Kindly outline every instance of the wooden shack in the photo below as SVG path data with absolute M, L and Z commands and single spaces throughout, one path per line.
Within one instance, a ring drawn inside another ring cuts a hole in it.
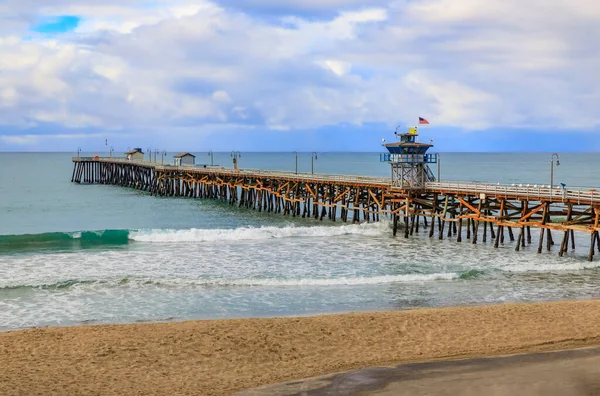
M 192 154 L 188 152 L 183 152 L 175 155 L 174 156 L 174 165 L 177 166 L 194 166 L 195 164 L 195 155 Z
M 134 148 L 134 149 L 127 152 L 125 154 L 128 160 L 143 160 L 144 158 L 144 153 L 141 148 Z

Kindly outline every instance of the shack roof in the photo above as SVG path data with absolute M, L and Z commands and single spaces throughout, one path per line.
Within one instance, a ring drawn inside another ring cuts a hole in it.
M 179 153 L 175 155 L 174 154 L 174 158 L 179 158 L 187 156 L 190 156 L 195 158 L 195 155 L 192 154 L 187 152 L 181 152 L 183 153 Z
M 142 148 L 134 148 L 134 149 L 129 151 L 124 154 L 129 155 L 135 154 L 139 152 L 139 153 L 144 154 L 142 150 L 140 149 Z

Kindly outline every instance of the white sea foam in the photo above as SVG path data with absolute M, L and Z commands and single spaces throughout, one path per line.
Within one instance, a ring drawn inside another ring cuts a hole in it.
M 572 261 L 567 263 L 560 263 L 560 262 L 549 264 L 542 264 L 535 262 L 530 262 L 517 265 L 512 265 L 500 266 L 497 268 L 504 272 L 523 273 L 531 272 L 534 273 L 576 273 L 585 270 L 600 268 L 600 262 L 575 261 L 577 262 Z
M 271 226 L 255 227 L 242 227 L 234 229 L 201 229 L 167 230 L 155 229 L 134 231 L 130 232 L 129 238 L 135 241 L 157 243 L 194 242 L 228 241 L 245 240 L 261 240 L 279 238 L 302 237 L 329 237 L 355 234 L 369 236 L 377 236 L 389 231 L 388 223 L 382 222 L 337 226 L 323 226 L 301 227 L 295 226 L 275 227 Z
M 413 283 L 443 280 L 451 280 L 459 278 L 460 274 L 452 273 L 435 273 L 433 274 L 416 274 L 388 275 L 365 277 L 313 278 L 224 278 L 204 278 L 200 279 L 186 278 L 166 278 L 162 279 L 140 278 L 93 281 L 89 280 L 77 281 L 73 280 L 58 282 L 54 284 L 44 284 L 0 285 L 0 289 L 20 287 L 24 288 L 55 289 L 79 289 L 117 287 L 142 288 L 155 286 L 162 287 L 198 287 L 209 286 L 232 287 L 238 286 L 252 287 L 271 286 L 275 287 L 284 286 L 333 286 L 356 285 L 371 285 L 391 283 Z
M 394 275 L 388 275 L 368 277 L 346 277 L 321 279 L 317 278 L 283 279 L 275 278 L 256 278 L 234 279 L 223 278 L 201 279 L 167 279 L 156 282 L 161 285 L 177 285 L 212 286 L 328 286 L 351 285 L 369 285 L 402 282 L 406 283 L 415 282 L 421 282 L 441 280 L 451 280 L 459 278 L 459 274 L 453 273 L 437 273 L 433 274 L 416 274 Z

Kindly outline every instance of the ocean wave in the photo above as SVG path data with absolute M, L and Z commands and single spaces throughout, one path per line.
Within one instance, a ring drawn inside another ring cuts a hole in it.
M 121 245 L 129 243 L 129 230 L 101 230 L 99 231 L 59 232 L 32 234 L 8 235 L 0 235 L 0 252 L 15 251 L 19 252 L 24 251 L 30 251 L 54 249 L 71 249 L 86 248 L 107 245 Z
M 204 278 L 200 279 L 180 278 L 151 279 L 137 278 L 127 278 L 112 280 L 69 280 L 46 284 L 10 285 L 0 286 L 0 291 L 24 289 L 55 290 L 67 290 L 75 288 L 90 286 L 95 287 L 128 287 L 132 288 L 147 287 L 183 288 L 188 287 L 270 287 L 333 286 L 360 285 L 371 285 L 393 283 L 415 283 L 437 281 L 448 281 L 461 278 L 461 273 L 435 273 L 431 274 L 416 274 L 386 275 L 367 277 L 312 278 Z
M 578 258 L 567 263 L 559 263 L 561 262 L 547 264 L 531 263 L 523 263 L 516 265 L 512 264 L 503 266 L 498 266 L 497 269 L 503 272 L 510 273 L 549 273 L 547 274 L 556 273 L 560 273 L 577 272 L 585 270 L 591 270 L 600 268 L 600 262 L 592 262 L 584 261 L 584 257 L 578 257 Z M 563 260 L 567 260 L 564 257 Z
M 330 237 L 355 234 L 366 236 L 377 236 L 389 230 L 389 225 L 384 222 L 336 226 L 296 226 L 292 225 L 281 227 L 268 226 L 256 227 L 243 227 L 232 229 L 196 229 L 170 230 L 156 229 L 132 231 L 128 237 L 134 241 L 154 243 L 201 242 L 248 240 L 262 240 L 280 238 L 303 237 Z
M 159 243 L 202 242 L 248 240 L 260 240 L 278 238 L 303 237 L 330 237 L 355 234 L 362 235 L 378 235 L 389 229 L 389 224 L 385 222 L 348 225 L 312 226 L 298 226 L 292 225 L 280 227 L 271 226 L 253 227 L 242 227 L 231 229 L 152 229 L 130 230 L 125 229 L 67 232 L 55 232 L 35 234 L 7 235 L 0 235 L 0 252 L 16 252 L 60 249 L 72 250 L 114 245 L 125 245 L 132 242 Z
M 238 279 L 218 278 L 195 280 L 167 280 L 156 282 L 156 284 L 166 286 L 184 284 L 198 286 L 331 286 L 354 285 L 370 285 L 392 283 L 405 283 L 457 279 L 461 275 L 454 273 L 437 273 L 435 274 L 417 274 L 387 275 L 368 277 L 351 277 L 329 278 L 293 278 L 289 279 L 271 278 L 252 278 Z

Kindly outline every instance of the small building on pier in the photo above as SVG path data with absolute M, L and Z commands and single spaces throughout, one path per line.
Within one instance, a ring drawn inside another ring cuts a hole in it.
M 188 152 L 184 152 L 174 155 L 174 165 L 177 166 L 183 166 L 187 165 L 190 166 L 194 166 L 195 164 L 195 155 L 192 154 Z
M 144 153 L 141 148 L 134 148 L 134 149 L 127 152 L 125 154 L 128 160 L 143 160 L 144 158 Z
M 410 127 L 408 133 L 400 134 L 395 133 L 400 138 L 398 142 L 383 144 L 390 153 L 381 154 L 381 161 L 390 163 L 392 180 L 393 185 L 403 188 L 423 188 L 428 181 L 435 181 L 435 177 L 428 165 L 438 163 L 438 154 L 428 154 L 427 151 L 434 145 L 426 143 L 421 143 L 416 140 L 418 133 L 417 127 Z

